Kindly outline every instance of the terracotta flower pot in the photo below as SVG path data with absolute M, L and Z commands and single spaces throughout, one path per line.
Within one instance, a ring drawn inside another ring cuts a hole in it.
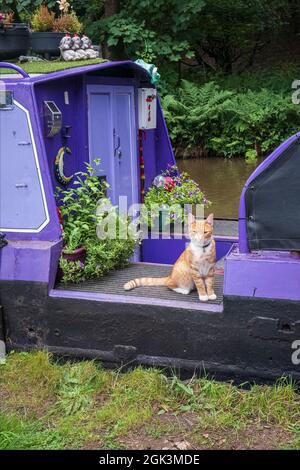
M 84 247 L 80 247 L 75 250 L 71 251 L 67 251 L 63 249 L 62 253 L 62 257 L 70 262 L 74 262 L 79 261 L 83 262 L 85 261 L 86 253 L 86 248 Z

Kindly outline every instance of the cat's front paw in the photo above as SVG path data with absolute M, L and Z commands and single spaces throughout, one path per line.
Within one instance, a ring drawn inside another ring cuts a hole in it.
M 211 300 L 216 300 L 217 298 L 217 297 L 215 293 L 208 295 L 208 299 Z
M 199 299 L 201 302 L 205 302 L 208 301 L 209 297 L 206 295 L 199 295 Z

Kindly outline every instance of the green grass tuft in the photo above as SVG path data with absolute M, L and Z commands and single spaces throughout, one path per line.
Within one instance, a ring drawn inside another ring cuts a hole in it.
M 0 450 L 27 450 L 50 449 L 63 449 L 67 444 L 67 440 L 64 435 L 56 430 L 44 428 L 42 423 L 38 421 L 33 422 L 19 419 L 21 418 L 11 415 L 4 415 L 0 412 Z
M 5 399 L 2 405 L 2 409 L 7 410 L 13 410 L 25 416 L 29 415 L 38 416 L 46 411 L 50 405 L 56 401 L 56 393 L 61 379 L 62 369 L 51 362 L 51 356 L 44 351 L 29 353 L 13 353 L 8 356 L 7 364 L 0 367 L 0 384 L 2 393 Z
M 115 448 L 115 440 L 123 434 L 137 427 L 142 423 L 146 421 L 153 415 L 153 410 L 158 409 L 160 404 L 167 399 L 169 391 L 166 379 L 159 371 L 154 369 L 148 370 L 138 368 L 123 375 L 118 376 L 111 391 L 110 398 L 96 414 L 96 419 L 102 429 L 106 429 L 105 439 L 106 445 L 111 448 Z
M 58 394 L 57 409 L 67 416 L 75 414 L 80 411 L 87 411 L 92 405 L 96 394 L 103 393 L 106 387 L 108 387 L 111 381 L 110 374 L 101 370 L 93 361 L 84 361 L 79 363 L 70 364 L 64 367 L 64 372 L 57 395 Z
M 281 379 L 273 386 L 263 386 L 255 385 L 246 390 L 229 383 L 222 383 L 206 378 L 194 378 L 184 382 L 175 376 L 167 378 L 160 370 L 137 368 L 126 373 L 106 370 L 94 361 L 58 363 L 45 351 L 28 353 L 14 353 L 9 355 L 6 364 L 0 367 L 0 449 L 40 449 L 93 448 L 119 449 L 128 448 L 161 448 L 166 446 L 166 442 L 187 441 L 195 448 L 249 448 L 263 446 L 267 448 L 290 448 L 295 449 L 300 447 L 300 398 L 293 383 L 286 379 Z

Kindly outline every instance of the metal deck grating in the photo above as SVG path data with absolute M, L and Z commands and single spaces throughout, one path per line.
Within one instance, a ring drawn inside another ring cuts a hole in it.
M 140 297 L 162 299 L 162 300 L 200 303 L 196 290 L 187 295 L 179 294 L 165 287 L 140 287 L 130 291 L 125 291 L 123 288 L 124 283 L 132 279 L 142 277 L 166 277 L 170 272 L 172 266 L 164 265 L 141 263 L 134 263 L 125 268 L 114 271 L 101 278 L 90 280 L 76 284 L 66 284 L 60 283 L 55 286 L 55 289 L 67 291 L 88 292 L 105 294 L 120 295 L 131 297 Z M 215 279 L 215 292 L 217 296 L 217 300 L 206 302 L 210 304 L 221 304 L 223 299 L 223 275 L 216 274 Z M 202 304 L 207 304 L 203 302 Z

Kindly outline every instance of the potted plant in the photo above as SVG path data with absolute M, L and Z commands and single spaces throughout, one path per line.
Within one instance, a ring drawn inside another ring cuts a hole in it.
M 159 231 L 163 230 L 169 225 L 173 231 L 175 222 L 183 227 L 189 212 L 192 212 L 196 205 L 200 205 L 205 207 L 211 204 L 198 184 L 185 172 L 180 173 L 176 165 L 170 167 L 155 178 L 152 185 L 147 192 L 144 199 L 145 209 L 144 214 L 142 214 L 142 220 L 145 220 L 145 215 L 147 218 L 147 223 L 151 228 L 156 227 L 159 223 Z
M 82 30 L 82 25 L 78 19 L 75 12 L 70 10 L 70 3 L 65 0 L 61 0 L 57 2 L 59 5 L 60 14 L 57 18 L 54 12 L 50 11 L 46 5 L 41 4 L 33 16 L 31 24 L 32 29 L 31 42 L 31 46 L 33 51 L 48 58 L 52 56 L 59 56 L 60 52 L 59 47 L 60 42 L 66 33 L 78 33 Z
M 99 199 L 104 196 L 106 189 L 106 183 L 93 176 L 93 168 L 87 163 L 86 171 L 77 173 L 73 185 L 66 189 L 57 188 L 57 197 L 59 201 L 59 214 L 63 232 L 63 238 L 64 244 L 63 251 L 63 255 L 66 259 L 74 261 L 79 260 L 86 250 L 84 244 L 94 230 L 96 219 L 95 213 L 97 205 Z M 97 160 L 95 164 L 99 164 Z
M 14 59 L 22 55 L 26 54 L 30 46 L 30 34 L 29 29 L 27 25 L 23 23 L 18 23 L 14 22 L 14 16 L 13 12 L 0 12 L 0 60 Z
M 102 276 L 110 270 L 122 267 L 127 264 L 134 251 L 138 236 L 130 230 L 129 220 L 119 215 L 116 207 L 112 206 L 106 195 L 108 184 L 94 175 L 94 168 L 86 163 L 86 171 L 77 173 L 73 185 L 66 189 L 57 188 L 57 196 L 59 203 L 64 244 L 60 262 L 60 276 L 63 282 L 77 282 L 90 278 Z M 115 237 L 100 238 L 97 229 L 107 213 L 116 221 L 116 230 Z M 106 204 L 104 213 L 98 210 L 100 200 Z M 122 235 L 125 231 L 129 235 L 125 238 L 118 237 L 122 228 Z M 95 160 L 94 165 L 99 165 L 101 161 Z

